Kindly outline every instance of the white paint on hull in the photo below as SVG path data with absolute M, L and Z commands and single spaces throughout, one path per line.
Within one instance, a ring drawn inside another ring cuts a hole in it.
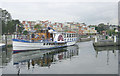
M 76 42 L 77 41 L 68 42 L 64 45 L 42 45 L 45 43 L 31 43 L 21 42 L 13 41 L 13 50 L 19 50 L 17 51 L 22 50 L 31 50 L 44 49 L 56 48 L 61 47 L 74 45 Z
M 0 42 L 0 46 L 5 46 L 5 44 L 1 43 Z
M 13 50 L 29 50 L 42 49 L 48 48 L 57 47 L 54 45 L 43 45 L 43 43 L 31 43 L 21 42 L 13 41 Z

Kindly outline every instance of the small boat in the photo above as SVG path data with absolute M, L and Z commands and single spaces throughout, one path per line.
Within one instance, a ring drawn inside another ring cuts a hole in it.
M 25 38 L 25 39 L 21 37 L 20 39 L 19 35 L 16 39 L 13 39 L 13 51 L 15 52 L 28 51 L 32 50 L 47 49 L 51 49 L 63 47 L 70 46 L 75 44 L 77 40 L 77 34 L 74 32 L 57 32 L 51 29 L 44 29 L 40 30 L 36 32 L 29 35 L 29 37 L 27 37 L 28 39 Z
M 5 44 L 1 43 L 0 44 L 0 48 L 6 47 L 5 46 Z

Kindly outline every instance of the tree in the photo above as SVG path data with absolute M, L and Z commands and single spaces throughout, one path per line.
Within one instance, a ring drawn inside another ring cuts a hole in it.
M 13 29 L 14 29 L 14 32 L 17 32 L 17 33 L 22 33 L 22 32 L 24 29 L 23 25 L 20 22 L 19 20 L 12 20 L 13 21 Z M 16 27 L 18 28 L 16 29 Z M 17 30 L 17 31 L 16 30 Z
M 98 25 L 99 26 L 95 28 L 101 35 L 102 31 L 105 31 L 109 29 L 109 26 L 104 24 L 105 23 L 101 23 Z
M 18 27 L 18 32 L 20 32 L 21 33 L 23 29 L 23 25 L 21 24 L 19 20 L 12 20 L 5 22 L 3 19 L 2 24 L 2 34 L 9 34 L 7 33 L 14 34 L 12 33 L 16 32 L 16 25 L 21 25 L 19 26 Z
M 107 29 L 107 34 L 110 36 L 115 34 L 115 30 L 113 30 L 109 29 L 108 31 Z
M 42 28 L 40 24 L 38 24 L 33 27 L 36 29 L 41 29 Z
M 29 34 L 28 33 L 28 31 L 26 30 L 22 33 L 25 35 Z
M 4 22 L 2 19 L 2 34 L 5 34 L 6 32 L 5 20 Z
M 14 32 L 13 27 L 13 22 L 12 21 L 8 21 L 7 24 L 6 30 L 7 28 L 6 32 L 12 34 Z

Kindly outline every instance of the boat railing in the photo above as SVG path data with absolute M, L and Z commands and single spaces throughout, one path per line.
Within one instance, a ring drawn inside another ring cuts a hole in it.
M 35 38 L 36 37 L 32 38 L 31 39 L 31 35 L 14 35 L 13 34 L 12 39 L 16 39 L 21 40 L 32 42 L 53 42 L 53 40 L 51 39 L 43 39 L 39 37 Z

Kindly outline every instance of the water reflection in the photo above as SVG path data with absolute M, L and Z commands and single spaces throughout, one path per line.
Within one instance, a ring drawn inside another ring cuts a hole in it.
M 61 62 L 63 60 L 70 59 L 74 56 L 77 56 L 79 53 L 77 44 L 76 46 L 72 46 L 64 48 L 55 49 L 51 50 L 40 50 L 36 51 L 22 52 L 14 54 L 13 57 L 14 67 L 15 65 L 17 69 L 18 67 L 18 72 L 19 74 L 20 69 L 21 68 L 25 66 L 27 66 L 28 70 L 32 68 L 35 68 L 35 66 L 43 67 L 47 67 L 50 68 L 50 66 L 56 64 L 56 62 Z
M 1 48 L 0 55 L 0 61 L 1 59 L 0 63 L 0 67 L 8 66 L 6 65 L 11 61 L 12 57 L 12 48 L 7 48 L 3 47 L 5 48 Z
M 113 46 L 110 46 L 106 47 L 94 47 L 94 48 L 96 52 L 96 59 L 98 56 L 99 52 L 103 52 L 103 51 L 108 53 L 106 53 L 107 57 L 107 65 L 109 65 L 109 54 L 111 51 L 114 55 L 115 57 L 116 55 L 116 53 L 119 49 L 119 47 Z

